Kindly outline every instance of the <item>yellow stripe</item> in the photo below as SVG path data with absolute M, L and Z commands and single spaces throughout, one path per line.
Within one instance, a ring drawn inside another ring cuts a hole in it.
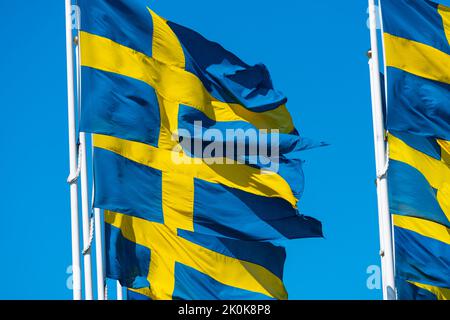
M 172 65 L 184 69 L 185 67 L 185 59 L 183 50 L 176 35 L 168 25 L 166 20 L 160 17 L 154 12 L 148 8 L 147 8 L 152 17 L 153 25 L 152 58 L 168 65 Z
M 445 182 L 443 186 L 437 191 L 437 200 L 441 208 L 445 214 L 448 220 L 450 221 L 450 182 Z
M 441 148 L 441 155 L 442 161 L 446 163 L 449 167 L 450 165 L 450 141 L 442 140 L 437 140 L 437 141 Z
M 441 16 L 443 20 L 443 25 L 447 40 L 449 40 L 448 41 L 450 45 L 450 8 L 442 5 L 440 4 L 438 7 L 438 11 Z
M 286 299 L 287 295 L 282 281 L 271 272 L 259 265 L 223 255 L 193 243 L 177 236 L 176 232 L 162 224 L 155 223 L 117 213 L 105 212 L 105 222 L 121 230 L 123 236 L 129 240 L 149 248 L 151 252 L 150 271 L 148 277 L 151 287 L 152 296 L 158 299 L 169 299 L 173 296 L 174 276 L 173 265 L 178 262 L 195 269 L 211 277 L 222 284 L 262 294 L 279 299 Z M 162 276 L 158 279 L 154 276 Z M 155 255 L 159 258 L 154 260 Z
M 148 9 L 152 17 L 153 25 L 152 52 L 152 58 L 169 66 L 174 66 L 183 69 L 185 68 L 185 59 L 183 49 L 177 37 L 170 27 L 167 25 L 167 21 L 157 15 L 152 10 Z M 177 140 L 172 138 L 172 134 L 176 135 L 178 127 L 178 115 L 179 105 L 177 102 L 165 100 L 161 95 L 157 94 L 158 98 L 160 114 L 160 133 L 158 143 L 158 148 L 171 149 L 177 144 Z
M 393 215 L 393 221 L 395 226 L 415 232 L 423 236 L 437 240 L 445 243 L 450 245 L 450 229 L 440 224 L 431 221 L 413 217 L 396 215 Z
M 417 283 L 418 282 L 407 281 L 410 283 L 418 287 L 426 290 L 430 292 L 435 295 L 438 300 L 450 300 L 450 289 L 433 286 L 425 284 Z
M 443 211 L 450 221 L 450 168 L 444 161 L 440 161 L 416 150 L 409 146 L 401 140 L 390 134 L 389 137 L 389 147 L 390 158 L 407 164 L 413 167 L 423 174 L 427 181 L 434 189 L 438 190 L 437 199 Z
M 169 150 L 173 150 L 178 143 L 177 130 L 178 132 L 178 119 L 179 103 L 166 100 L 157 94 L 160 113 L 160 129 L 158 143 L 158 147 L 164 149 Z
M 395 36 L 385 33 L 384 35 L 386 55 L 386 62 L 387 66 L 394 67 L 421 77 L 450 84 L 450 55 L 430 46 L 414 41 Z
M 231 104 L 225 103 L 215 100 L 211 101 L 212 110 L 199 110 L 204 112 L 206 116 L 218 122 L 235 121 L 244 121 L 250 123 L 259 129 L 278 129 L 282 133 L 291 133 L 294 129 L 293 120 L 286 106 L 282 105 L 273 110 L 264 112 L 253 112 L 245 108 L 238 104 Z
M 142 81 L 153 87 L 164 100 L 193 107 L 204 113 L 208 117 L 216 121 L 243 121 L 251 123 L 260 129 L 279 129 L 281 133 L 290 133 L 294 128 L 291 116 L 284 105 L 273 110 L 259 113 L 250 111 L 238 104 L 223 103 L 214 99 L 204 87 L 202 83 L 195 75 L 175 66 L 168 65 L 106 38 L 84 32 L 80 32 L 82 65 L 100 70 L 119 74 Z
M 171 257 L 167 257 L 172 253 L 172 246 L 160 241 L 161 239 L 155 236 L 154 241 L 159 243 L 152 243 L 152 246 L 146 243 L 151 250 L 151 257 L 149 271 L 147 278 L 150 284 L 151 296 L 158 300 L 168 300 L 172 299 L 173 292 L 175 288 L 175 265 L 174 261 Z M 125 238 L 133 242 L 133 235 L 139 227 L 133 224 L 124 228 L 128 231 L 124 232 L 123 225 L 121 230 Z M 139 243 L 140 238 L 136 238 L 136 242 Z M 152 239 L 151 235 L 147 238 Z M 162 236 L 163 232 L 159 235 Z
M 442 208 L 450 208 L 450 181 L 445 181 L 443 185 L 439 190 L 437 196 L 438 201 L 440 204 Z M 450 143 L 449 141 L 441 140 L 437 140 L 437 141 L 441 148 L 441 160 L 449 169 L 450 167 Z
M 178 228 L 191 231 L 194 231 L 193 217 L 194 195 L 194 178 L 188 175 L 171 172 L 164 172 L 162 178 L 162 199 L 164 219 L 164 224 L 170 227 Z
M 279 175 L 271 172 L 263 173 L 259 170 L 246 165 L 237 163 L 227 164 L 224 159 L 222 164 L 207 164 L 201 159 L 196 159 L 168 150 L 159 149 L 145 144 L 102 135 L 94 135 L 93 143 L 95 147 L 111 151 L 128 159 L 136 162 L 156 169 L 166 173 L 168 172 L 180 174 L 210 182 L 220 184 L 254 194 L 267 197 L 274 197 L 283 198 L 294 206 L 296 206 L 297 200 L 294 196 L 288 183 Z

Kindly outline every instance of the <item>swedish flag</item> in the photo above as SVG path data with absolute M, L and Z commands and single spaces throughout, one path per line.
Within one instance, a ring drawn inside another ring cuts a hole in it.
M 385 48 L 388 84 L 388 128 L 391 130 L 407 132 L 421 136 L 431 136 L 450 141 L 450 98 L 448 93 L 450 89 L 450 8 L 425 0 L 421 1 L 397 0 L 382 0 L 381 4 L 383 15 L 384 41 Z
M 156 299 L 193 299 L 288 298 L 281 278 L 285 257 L 284 249 L 262 240 L 285 239 L 322 236 L 321 222 L 298 212 L 297 203 L 302 194 L 304 181 L 299 152 L 320 145 L 299 136 L 285 105 L 288 99 L 274 87 L 267 68 L 263 64 L 248 65 L 218 44 L 207 40 L 196 32 L 161 18 L 148 8 L 148 0 L 78 0 L 81 10 L 82 117 L 80 130 L 94 134 L 95 206 L 106 210 L 108 263 L 107 276 L 119 280 L 133 292 L 132 296 Z M 278 154 L 261 158 L 260 142 L 263 138 L 278 147 Z M 257 131 L 256 140 L 226 135 L 230 130 Z M 245 151 L 224 155 L 218 150 L 231 144 Z M 199 134 L 199 130 L 216 133 L 215 137 Z M 223 161 L 208 161 L 204 156 L 209 151 L 211 159 Z
M 154 299 L 178 299 L 189 300 L 194 299 L 203 300 L 208 299 L 233 300 L 250 299 L 254 300 L 267 299 L 287 299 L 287 293 L 282 281 L 285 249 L 266 242 L 252 242 L 209 236 L 179 229 L 175 230 L 165 225 L 118 213 L 105 212 L 106 227 L 107 273 L 110 278 L 118 279 L 134 293 L 132 297 L 139 295 Z
M 387 72 L 387 127 L 389 131 L 389 145 L 390 161 L 388 177 L 389 187 L 390 207 L 393 218 L 395 241 L 396 275 L 399 299 L 450 299 L 450 293 L 450 105 L 450 8 L 429 1 L 383 0 L 381 4 L 383 16 L 384 38 Z
M 449 231 L 450 203 L 450 169 L 449 154 L 444 144 L 434 139 L 415 136 L 407 133 L 391 132 L 389 137 L 390 151 L 390 165 L 388 178 L 390 198 L 390 206 L 395 230 L 397 282 L 399 298 L 404 299 L 421 298 L 425 292 L 439 298 L 450 298 L 450 235 Z

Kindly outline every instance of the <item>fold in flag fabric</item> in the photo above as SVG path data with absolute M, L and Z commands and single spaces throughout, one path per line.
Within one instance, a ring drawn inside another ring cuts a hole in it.
M 390 159 L 388 175 L 390 206 L 394 227 L 397 295 L 399 299 L 450 299 L 450 119 L 450 8 L 429 1 L 381 0 L 383 16 L 384 37 L 387 74 L 387 127 L 389 131 L 389 155 Z
M 322 237 L 321 221 L 299 213 L 298 204 L 304 188 L 303 163 L 299 155 L 304 150 L 324 145 L 300 136 L 286 107 L 287 97 L 274 88 L 268 69 L 263 64 L 249 65 L 216 43 L 187 28 L 161 18 L 148 8 L 149 0 L 78 0 L 81 12 L 80 51 L 82 94 L 81 131 L 93 133 L 95 194 L 94 207 L 105 209 L 107 256 L 107 277 L 119 280 L 127 289 L 129 299 L 287 299 L 287 294 L 282 281 L 282 273 L 285 257 L 284 249 L 271 244 L 271 240 Z

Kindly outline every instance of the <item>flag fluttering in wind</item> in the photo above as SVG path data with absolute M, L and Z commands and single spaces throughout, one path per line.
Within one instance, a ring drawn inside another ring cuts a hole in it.
M 94 151 L 95 207 L 105 209 L 107 262 L 107 275 L 130 289 L 134 297 L 142 296 L 153 299 L 259 299 L 264 298 L 287 299 L 287 294 L 282 281 L 282 273 L 285 257 L 284 249 L 267 241 L 322 236 L 321 223 L 314 218 L 300 214 L 297 205 L 303 191 L 304 180 L 299 152 L 320 145 L 299 136 L 285 105 L 288 99 L 274 88 L 267 68 L 263 64 L 248 65 L 218 44 L 207 40 L 196 32 L 161 18 L 148 8 L 148 1 L 78 0 L 81 10 L 81 29 L 80 38 L 82 77 L 82 98 L 81 131 L 94 133 Z
M 118 213 L 106 212 L 105 217 L 106 224 L 107 272 L 110 277 L 121 280 L 122 284 L 130 288 L 141 288 L 131 291 L 152 299 L 219 299 L 223 300 L 240 299 L 248 299 L 257 300 L 270 298 L 277 299 L 287 299 L 287 294 L 282 281 L 285 249 L 266 242 L 249 242 L 203 235 L 199 233 L 182 230 L 175 231 L 165 225 Z
M 383 0 L 381 4 L 383 21 L 385 53 L 387 72 L 387 128 L 389 132 L 389 154 L 390 160 L 388 173 L 390 208 L 393 217 L 395 244 L 396 285 L 399 299 L 450 299 L 450 124 L 450 8 L 429 1 Z

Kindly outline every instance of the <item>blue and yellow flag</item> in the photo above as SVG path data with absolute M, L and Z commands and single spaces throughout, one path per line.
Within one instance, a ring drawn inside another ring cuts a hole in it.
M 387 72 L 387 127 L 389 131 L 389 155 L 390 159 L 388 176 L 390 205 L 394 226 L 396 282 L 399 299 L 450 299 L 450 124 L 450 8 L 428 1 L 384 0 L 381 3 L 383 19 L 385 51 Z
M 450 97 L 448 93 L 450 89 L 450 8 L 425 0 L 418 1 L 412 0 L 382 0 L 381 5 L 383 16 L 384 41 L 387 73 L 388 98 L 387 96 L 388 114 L 387 124 L 389 130 L 407 132 L 421 136 L 434 137 L 450 141 Z
M 267 68 L 263 64 L 249 65 L 219 45 L 184 27 L 161 18 L 148 8 L 148 0 L 79 0 L 81 15 L 80 41 L 82 73 L 82 94 L 81 131 L 93 133 L 94 155 L 95 207 L 105 209 L 107 241 L 107 275 L 130 289 L 130 297 L 157 299 L 286 299 L 287 294 L 282 281 L 282 273 L 285 257 L 284 249 L 263 241 L 322 236 L 321 223 L 314 218 L 300 214 L 297 205 L 303 191 L 304 181 L 300 151 L 321 145 L 300 136 L 286 107 L 287 98 L 274 87 Z
M 450 221 L 450 168 L 449 153 L 445 146 L 434 139 L 421 137 L 405 133 L 391 132 L 389 136 L 390 160 L 388 177 L 389 187 L 390 206 L 394 225 L 396 268 L 398 293 L 400 299 L 422 298 L 423 290 L 431 291 L 436 298 L 450 298 Z
M 321 236 L 321 223 L 313 218 L 298 213 L 297 203 L 303 192 L 304 181 L 300 151 L 316 146 L 312 141 L 300 137 L 285 106 L 287 98 L 274 88 L 268 72 L 264 65 L 248 65 L 216 43 L 210 42 L 195 32 L 159 17 L 147 7 L 149 1 L 137 0 L 122 2 L 102 0 L 88 1 L 80 0 L 82 29 L 80 37 L 82 74 L 82 109 L 81 130 L 97 134 L 94 139 L 95 153 L 95 206 L 184 229 L 212 235 L 249 240 L 265 240 Z M 279 153 L 275 156 L 260 157 L 259 141 L 266 139 L 269 150 L 276 140 Z M 233 150 L 241 148 L 245 153 L 230 152 L 225 155 L 217 150 L 229 145 L 234 145 Z M 257 135 L 252 143 L 248 135 L 240 138 L 227 133 L 237 131 Z
M 105 212 L 106 229 L 107 271 L 108 277 L 120 280 L 123 285 L 132 289 L 129 298 L 136 299 L 141 296 L 151 299 L 162 299 L 205 300 L 218 299 L 222 300 L 261 299 L 287 299 L 287 293 L 282 281 L 285 256 L 285 249 L 266 242 L 253 242 L 208 236 L 180 229 L 174 230 L 165 225 L 118 213 Z

